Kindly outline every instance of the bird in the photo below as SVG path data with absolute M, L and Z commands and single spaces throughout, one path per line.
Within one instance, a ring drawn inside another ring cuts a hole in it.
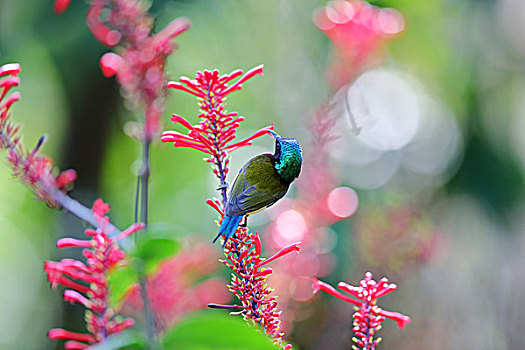
M 220 236 L 224 237 L 223 247 L 237 229 L 243 217 L 245 217 L 244 225 L 246 225 L 248 215 L 256 213 L 274 204 L 286 194 L 291 184 L 300 174 L 302 163 L 302 151 L 301 147 L 296 139 L 280 137 L 274 130 L 268 130 L 275 140 L 275 149 L 274 154 L 266 153 L 251 158 L 239 171 L 230 190 L 225 207 L 224 216 L 217 235 L 213 241 L 214 244 Z

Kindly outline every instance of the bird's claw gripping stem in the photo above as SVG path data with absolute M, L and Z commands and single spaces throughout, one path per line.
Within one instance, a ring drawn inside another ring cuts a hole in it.
M 243 228 L 246 228 L 247 226 L 248 219 L 248 215 L 247 214 L 244 218 L 243 222 L 242 220 L 239 226 Z
M 225 183 L 221 184 L 217 189 L 217 190 L 228 189 L 229 185 L 226 181 Z

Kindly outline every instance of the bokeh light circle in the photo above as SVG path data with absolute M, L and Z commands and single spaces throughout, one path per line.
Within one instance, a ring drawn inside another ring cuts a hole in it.
M 357 78 L 349 87 L 345 97 L 344 115 L 350 127 L 355 130 L 358 139 L 368 146 L 380 150 L 399 150 L 408 144 L 416 134 L 420 121 L 420 106 L 417 91 L 412 85 L 407 76 L 396 70 L 382 68 L 366 72 Z
M 358 197 L 356 192 L 352 189 L 348 187 L 339 187 L 332 190 L 329 194 L 327 200 L 327 204 L 329 209 L 332 214 L 336 216 L 341 218 L 345 218 L 349 217 L 354 214 L 358 207 Z
M 277 217 L 276 222 L 276 229 L 274 233 L 274 241 L 279 245 L 292 243 L 302 240 L 307 231 L 307 224 L 303 216 L 299 211 L 292 209 L 283 212 Z

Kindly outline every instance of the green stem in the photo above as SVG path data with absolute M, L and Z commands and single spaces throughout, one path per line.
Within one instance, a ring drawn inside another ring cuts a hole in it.
M 140 186 L 140 193 L 137 187 L 137 195 L 140 195 L 140 200 L 136 200 L 135 214 L 139 212 L 138 207 L 140 205 L 140 220 L 145 226 L 143 232 L 147 235 L 148 211 L 148 190 L 150 171 L 149 164 L 150 140 L 145 139 L 143 143 L 142 161 L 137 186 Z M 157 349 L 157 346 L 155 332 L 155 323 L 152 310 L 150 306 L 147 291 L 147 285 L 146 278 L 143 272 L 139 275 L 139 281 L 144 312 L 146 336 L 149 349 L 153 350 Z

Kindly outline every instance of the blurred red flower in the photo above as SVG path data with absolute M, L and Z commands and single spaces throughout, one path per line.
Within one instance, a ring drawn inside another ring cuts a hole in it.
M 209 300 L 215 300 L 222 303 L 229 301 L 230 297 L 228 291 L 225 287 L 226 281 L 218 277 L 206 278 L 218 268 L 216 262 L 217 254 L 210 246 L 202 244 L 192 245 L 175 256 L 161 263 L 157 271 L 147 279 L 147 285 L 148 299 L 155 318 L 155 326 L 158 331 L 163 331 L 170 328 L 179 321 L 180 317 L 189 312 L 207 307 Z M 144 316 L 140 286 L 136 284 L 129 289 L 124 298 L 120 308 L 121 313 L 140 319 Z
M 405 25 L 403 17 L 398 11 L 390 8 L 381 8 L 371 5 L 365 1 L 355 0 L 338 0 L 329 2 L 327 6 L 317 9 L 313 14 L 314 24 L 328 36 L 335 46 L 334 58 L 328 73 L 328 81 L 333 88 L 337 89 L 351 82 L 357 73 L 374 64 L 377 57 L 381 57 L 381 51 L 386 43 L 404 30 Z

